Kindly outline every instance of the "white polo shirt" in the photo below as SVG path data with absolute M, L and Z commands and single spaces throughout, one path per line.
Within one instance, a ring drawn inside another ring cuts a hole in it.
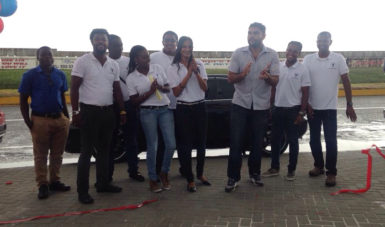
M 285 62 L 281 62 L 280 71 L 279 81 L 276 87 L 275 102 L 275 106 L 280 107 L 291 107 L 301 105 L 302 93 L 301 87 L 311 86 L 310 78 L 308 71 L 305 66 L 297 61 L 295 64 L 289 67 L 286 66 Z
M 340 54 L 332 52 L 330 52 L 329 56 L 325 58 L 320 58 L 318 53 L 307 55 L 304 59 L 303 63 L 309 71 L 310 78 L 312 87 L 309 90 L 309 102 L 314 109 L 319 110 L 333 109 L 337 109 L 338 91 L 338 84 L 340 80 L 340 76 L 349 72 L 349 70 L 344 57 Z
M 161 51 L 150 54 L 150 58 L 151 64 L 157 64 L 161 66 L 162 66 L 167 75 L 167 70 L 168 68 L 171 64 L 174 58 L 174 56 L 171 56 L 166 54 L 162 51 Z M 176 107 L 176 99 L 172 91 L 168 93 L 167 94 L 170 100 L 169 108 L 171 109 L 175 109 Z
M 106 61 L 103 66 L 101 64 L 92 53 L 88 53 L 78 58 L 74 63 L 72 70 L 71 75 L 79 77 L 83 79 L 82 83 L 79 89 L 79 102 L 91 105 L 103 106 L 112 105 L 113 103 L 113 85 L 114 81 L 119 81 L 119 73 L 120 73 L 118 64 L 108 56 Z
M 194 72 L 187 83 L 185 88 L 183 89 L 181 93 L 176 99 L 177 101 L 190 102 L 194 102 L 202 100 L 205 98 L 205 92 L 200 88 L 198 80 Z M 177 87 L 188 73 L 188 69 L 181 63 L 177 64 L 173 64 L 168 68 L 167 73 L 171 88 Z M 204 65 L 202 61 L 198 59 L 196 59 L 197 66 L 199 70 L 201 78 L 207 81 L 208 77 Z M 178 70 L 178 64 L 180 68 Z
M 250 71 L 244 79 L 234 84 L 235 91 L 233 96 L 232 103 L 244 107 L 242 108 L 257 110 L 266 110 L 270 108 L 271 85 L 259 78 L 260 73 L 264 70 L 266 66 L 270 65 L 270 74 L 279 76 L 279 61 L 278 54 L 272 49 L 264 46 L 262 51 L 258 55 L 257 59 L 254 58 L 248 46 L 237 49 L 234 53 L 233 52 L 228 69 L 234 73 L 240 73 L 248 63 L 252 63 Z
M 118 63 L 120 71 L 120 76 L 119 81 L 120 79 L 120 85 L 122 93 L 123 99 L 124 101 L 128 101 L 129 99 L 129 95 L 127 87 L 125 83 L 125 81 L 128 75 L 128 67 L 130 59 L 131 58 L 122 55 L 121 57 L 117 59 L 112 59 L 114 60 Z
M 158 84 L 163 86 L 168 83 L 167 78 L 161 66 L 154 64 L 150 64 L 149 71 L 147 75 L 142 74 L 136 70 L 128 75 L 126 82 L 128 90 L 130 96 L 138 94 L 142 96 L 145 92 L 149 91 L 152 83 L 150 80 L 151 75 L 155 81 L 156 78 Z M 166 93 L 160 92 L 162 91 L 157 90 L 161 96 L 161 100 L 157 97 L 155 92 L 146 100 L 140 106 L 159 106 L 168 105 L 170 101 Z

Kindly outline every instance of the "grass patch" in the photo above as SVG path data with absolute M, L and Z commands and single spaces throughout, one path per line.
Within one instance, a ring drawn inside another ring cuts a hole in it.
M 24 72 L 28 71 L 29 70 L 21 69 L 0 69 L 0 89 L 17 89 L 19 86 L 22 76 Z M 69 87 L 70 81 L 70 76 L 71 70 L 67 70 L 69 69 L 65 70 L 62 70 L 66 75 L 68 85 Z
M 227 76 L 228 70 L 226 69 L 207 69 L 206 67 L 206 71 L 208 75 L 211 74 L 226 74 Z
M 373 67 L 369 68 L 354 68 L 350 69 L 350 73 L 349 74 L 352 84 L 367 83 L 385 83 L 385 75 L 381 67 Z

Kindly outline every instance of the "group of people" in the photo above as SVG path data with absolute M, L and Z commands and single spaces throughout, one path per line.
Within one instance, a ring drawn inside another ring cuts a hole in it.
M 261 176 L 269 177 L 279 175 L 280 167 L 280 143 L 284 131 L 289 143 L 289 162 L 286 176 L 286 180 L 294 180 L 299 150 L 298 140 L 299 134 L 299 126 L 304 120 L 304 116 L 307 115 L 310 131 L 310 145 L 314 161 L 314 168 L 308 172 L 312 178 L 324 174 L 326 168 L 325 186 L 335 186 L 337 171 L 337 112 L 338 84 L 341 78 L 344 87 L 346 100 L 346 116 L 354 122 L 357 118 L 353 106 L 351 88 L 346 61 L 342 55 L 330 51 L 329 48 L 332 43 L 330 32 L 322 32 L 317 35 L 317 42 L 318 52 L 305 56 L 302 64 L 298 61 L 303 45 L 297 41 L 290 41 L 286 50 L 286 62 L 279 63 L 278 54 L 273 50 L 264 46 L 263 41 L 266 34 L 266 27 L 260 23 L 253 23 L 249 26 L 248 35 L 248 46 L 237 49 L 232 55 L 229 67 L 228 81 L 234 85 L 235 90 L 232 102 L 230 126 L 230 148 L 227 173 L 228 181 L 225 187 L 225 192 L 231 192 L 235 190 L 241 177 L 240 173 L 246 133 L 251 132 L 251 149 L 248 162 L 250 183 L 263 187 Z M 271 167 L 265 172 L 261 174 L 261 160 L 264 135 L 270 116 L 272 120 L 272 139 L 271 144 L 272 150 Z M 326 145 L 326 162 L 324 161 L 321 142 L 321 126 L 323 126 Z
M 129 57 L 122 56 L 123 44 L 119 36 L 110 34 L 104 29 L 94 29 L 89 36 L 94 50 L 80 57 L 75 61 L 72 71 L 70 96 L 72 108 L 72 124 L 81 129 L 81 153 L 79 157 L 77 172 L 77 185 L 78 199 L 81 203 L 88 204 L 95 202 L 89 193 L 89 176 L 91 155 L 96 155 L 96 191 L 100 193 L 119 193 L 123 189 L 113 184 L 113 155 L 114 139 L 120 127 L 123 131 L 124 147 L 127 153 L 129 177 L 142 183 L 145 179 L 138 170 L 138 148 L 137 135 L 140 122 L 146 139 L 146 159 L 150 191 L 155 192 L 172 189 L 168 176 L 172 157 L 177 149 L 181 175 L 187 180 L 186 190 L 190 192 L 196 192 L 191 153 L 194 148 L 197 152 L 196 177 L 204 186 L 212 185 L 203 173 L 206 147 L 207 115 L 205 101 L 208 77 L 203 62 L 193 57 L 193 40 L 185 36 L 180 37 L 173 31 L 165 32 L 162 39 L 163 49 L 150 55 L 144 46 L 136 45 L 131 48 Z M 263 23 L 252 23 L 248 30 L 248 46 L 237 49 L 232 55 L 229 67 L 228 80 L 235 88 L 231 109 L 230 130 L 230 144 L 225 192 L 233 192 L 241 178 L 240 173 L 246 138 L 251 131 L 251 148 L 248 161 L 250 183 L 263 186 L 262 176 L 277 176 L 280 170 L 279 151 L 281 138 L 285 131 L 288 138 L 290 150 L 286 180 L 294 180 L 298 154 L 298 128 L 307 113 L 310 130 L 310 144 L 314 160 L 314 168 L 308 172 L 310 176 L 320 176 L 327 169 L 325 185 L 332 186 L 336 185 L 337 141 L 337 123 L 336 116 L 338 84 L 341 77 L 344 86 L 347 103 L 346 115 L 354 122 L 356 117 L 353 107 L 348 68 L 342 55 L 330 51 L 331 33 L 322 31 L 317 38 L 318 53 L 306 56 L 303 63 L 298 62 L 302 47 L 300 42 L 292 41 L 288 44 L 285 62 L 280 63 L 277 52 L 263 44 L 266 32 Z M 24 73 L 19 89 L 20 95 L 20 107 L 25 123 L 31 131 L 39 199 L 46 199 L 52 191 L 67 191 L 71 188 L 60 181 L 59 172 L 70 123 L 64 94 L 68 89 L 65 74 L 54 67 L 52 52 L 49 47 L 43 46 L 37 50 L 38 66 Z M 272 153 L 271 168 L 261 174 L 261 160 L 264 135 L 270 116 L 272 120 Z M 321 125 L 323 125 L 326 144 L 326 166 L 323 156 L 321 141 Z M 47 162 L 48 152 L 50 161 L 49 170 L 49 180 L 47 180 Z M 31 96 L 31 114 L 27 103 Z

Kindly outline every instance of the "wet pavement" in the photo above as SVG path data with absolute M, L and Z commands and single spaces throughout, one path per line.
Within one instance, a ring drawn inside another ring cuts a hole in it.
M 339 98 L 338 121 L 338 147 L 340 151 L 358 150 L 376 143 L 378 146 L 385 147 L 385 119 L 383 113 L 385 106 L 385 96 L 360 96 L 353 99 L 358 119 L 355 123 L 351 122 L 346 118 L 345 111 L 345 98 Z M 33 165 L 32 143 L 30 134 L 22 119 L 18 106 L 1 106 L 1 109 L 5 112 L 8 129 L 3 141 L 0 145 L 0 168 L 5 168 L 29 165 Z M 309 141 L 309 130 L 300 141 L 300 152 L 310 152 Z M 229 149 L 209 149 L 206 154 L 210 156 L 227 155 Z M 64 158 L 64 163 L 72 163 L 77 161 L 78 155 L 65 153 Z M 145 159 L 145 154 L 141 153 L 140 158 Z

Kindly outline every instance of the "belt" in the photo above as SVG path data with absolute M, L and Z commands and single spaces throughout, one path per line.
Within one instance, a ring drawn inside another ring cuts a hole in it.
M 165 105 L 161 106 L 140 106 L 140 108 L 145 109 L 159 109 L 163 108 L 168 107 L 168 105 Z
M 203 103 L 206 101 L 204 100 L 198 100 L 200 101 L 191 102 L 177 101 L 177 104 L 182 105 L 190 105 L 188 106 L 193 105 L 194 105 L 198 104 Z
M 33 111 L 32 110 L 32 115 L 35 116 L 50 118 L 56 119 L 61 117 L 62 112 L 46 113 L 41 113 Z
M 297 106 L 287 107 L 279 107 L 275 106 L 275 108 L 286 110 L 296 109 L 302 107 L 299 105 L 295 105 Z
M 111 110 L 113 109 L 113 105 L 103 106 L 90 105 L 88 104 L 80 103 L 81 108 L 86 108 L 98 110 Z

